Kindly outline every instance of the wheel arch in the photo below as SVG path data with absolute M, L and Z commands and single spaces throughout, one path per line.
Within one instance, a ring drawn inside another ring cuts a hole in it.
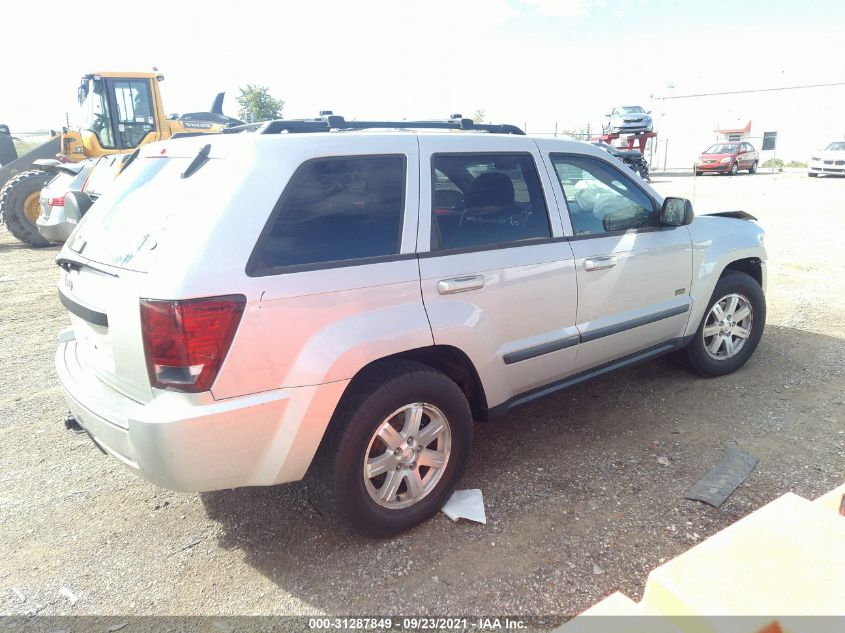
M 715 287 L 726 271 L 732 270 L 748 274 L 759 284 L 765 294 L 766 284 L 766 252 L 763 246 L 763 229 L 753 222 L 732 218 L 705 215 L 699 217 L 689 226 L 693 247 L 693 269 L 690 292 L 693 304 L 685 335 L 691 334 L 695 332 L 704 314 Z
M 765 289 L 765 281 L 762 260 L 758 257 L 749 257 L 729 262 L 721 272 L 720 279 L 729 270 L 733 270 L 745 273 L 754 278 L 761 287 Z
M 345 392 L 351 392 L 373 367 L 395 360 L 409 360 L 425 365 L 442 373 L 455 382 L 463 392 L 469 403 L 474 419 L 484 421 L 488 420 L 488 406 L 484 388 L 477 370 L 471 360 L 462 350 L 450 345 L 432 345 L 399 352 L 373 360 L 359 369 L 351 380 Z

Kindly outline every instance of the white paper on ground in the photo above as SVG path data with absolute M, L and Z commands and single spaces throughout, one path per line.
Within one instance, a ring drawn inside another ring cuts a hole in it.
M 457 490 L 443 507 L 442 511 L 451 519 L 456 522 L 460 517 L 484 524 L 486 524 L 486 517 L 481 489 Z

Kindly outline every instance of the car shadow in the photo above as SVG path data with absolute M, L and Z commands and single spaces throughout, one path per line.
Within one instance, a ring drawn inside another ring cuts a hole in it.
M 35 250 L 48 251 L 52 250 L 56 251 L 60 250 L 61 246 L 35 247 L 25 243 L 16 241 L 11 241 L 7 242 L 0 242 L 0 252 L 11 252 L 23 250 Z
M 376 540 L 354 534 L 320 514 L 307 483 L 206 493 L 201 498 L 209 517 L 218 524 L 219 546 L 241 552 L 245 561 L 283 590 L 321 612 L 332 614 L 545 614 L 572 615 L 618 588 L 636 599 L 651 568 L 789 490 L 811 498 L 839 484 L 845 472 L 845 451 L 833 442 L 845 416 L 842 375 L 845 340 L 784 327 L 769 326 L 755 355 L 743 369 L 727 378 L 703 379 L 687 373 L 665 358 L 581 385 L 491 423 L 476 423 L 471 460 L 459 488 L 482 489 L 489 523 L 451 522 L 443 514 L 392 540 Z M 684 492 L 716 464 L 727 444 L 752 452 L 761 462 L 745 483 L 719 509 L 684 500 Z

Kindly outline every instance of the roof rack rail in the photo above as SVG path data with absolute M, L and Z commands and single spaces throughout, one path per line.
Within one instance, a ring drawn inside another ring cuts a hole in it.
M 447 120 L 409 121 L 348 121 L 342 116 L 330 114 L 314 119 L 271 120 L 258 124 L 248 124 L 225 129 L 227 133 L 254 130 L 259 134 L 298 133 L 315 133 L 320 132 L 371 129 L 442 129 L 472 131 L 482 131 L 491 133 L 525 135 L 520 128 L 507 124 L 498 124 L 476 123 L 472 120 L 456 115 Z

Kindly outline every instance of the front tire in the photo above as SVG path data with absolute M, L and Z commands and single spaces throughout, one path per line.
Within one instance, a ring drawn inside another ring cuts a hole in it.
M 808 174 L 807 175 L 812 178 L 816 178 L 820 175 L 818 173 L 808 172 Z
M 53 175 L 41 170 L 32 170 L 22 173 L 12 179 L 5 185 L 0 193 L 0 213 L 9 232 L 19 240 L 35 247 L 46 247 L 52 245 L 38 231 L 36 221 L 40 212 L 40 193 L 44 186 L 52 179 Z
M 744 365 L 758 346 L 765 325 L 766 309 L 765 297 L 761 287 L 753 277 L 740 271 L 728 270 L 722 275 L 715 288 L 704 316 L 692 340 L 685 349 L 679 352 L 678 357 L 687 368 L 700 376 L 713 377 L 730 374 Z
M 732 176 L 736 176 L 738 172 L 738 165 L 735 161 L 731 166 L 729 171 L 729 175 Z
M 472 438 L 472 417 L 467 399 L 456 383 L 443 374 L 425 365 L 409 361 L 391 361 L 372 367 L 356 378 L 339 404 L 316 456 L 310 474 L 320 504 L 327 513 L 361 533 L 375 537 L 391 537 L 424 522 L 438 512 L 451 496 L 460 478 L 470 450 Z

